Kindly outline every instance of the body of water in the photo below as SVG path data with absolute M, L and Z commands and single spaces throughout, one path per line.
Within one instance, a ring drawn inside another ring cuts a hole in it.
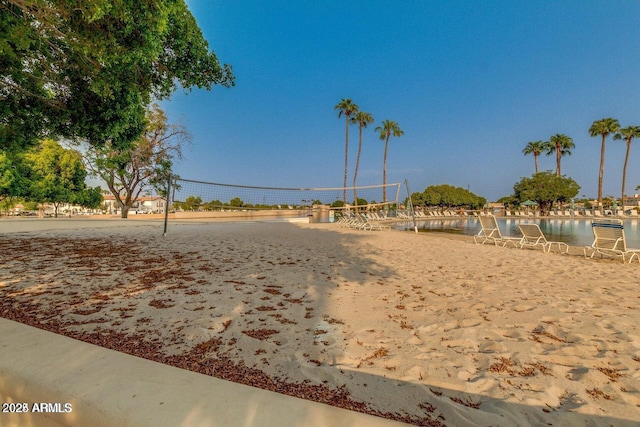
M 516 237 L 521 236 L 518 226 L 519 223 L 537 223 L 549 241 L 561 241 L 573 246 L 589 246 L 593 241 L 593 234 L 591 229 L 592 219 L 544 219 L 522 218 L 498 218 L 497 221 L 502 235 Z M 472 236 L 477 234 L 481 228 L 478 219 L 470 217 L 455 219 L 434 219 L 426 221 L 416 221 L 420 231 L 427 232 L 446 232 Z M 623 221 L 624 225 L 626 241 L 629 248 L 640 248 L 640 219 L 628 219 Z M 396 228 L 413 230 L 413 221 L 396 223 Z

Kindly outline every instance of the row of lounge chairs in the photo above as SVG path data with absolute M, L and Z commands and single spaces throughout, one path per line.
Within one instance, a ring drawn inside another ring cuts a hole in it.
M 552 247 L 556 245 L 560 253 L 568 253 L 569 247 L 566 243 L 562 242 L 548 241 L 543 233 L 537 224 L 518 224 L 522 237 L 507 237 L 502 235 L 498 226 L 495 216 L 492 215 L 478 216 L 481 226 L 481 230 L 474 238 L 475 243 L 492 243 L 496 245 L 501 244 L 503 247 L 509 244 L 519 248 L 529 247 L 534 248 L 540 246 L 544 252 L 550 252 Z
M 460 213 L 451 210 L 441 211 L 443 212 L 435 211 L 428 211 L 414 210 L 415 218 L 420 220 L 422 219 L 445 218 L 464 217 L 468 217 L 468 214 L 465 210 Z M 398 218 L 408 219 L 412 219 L 413 217 L 410 211 L 400 211 L 400 210 L 395 213 Z
M 625 211 L 619 210 L 618 209 L 615 215 L 617 217 L 621 217 L 638 218 L 639 216 L 638 212 L 634 209 L 632 209 L 627 216 L 624 212 Z M 599 210 L 594 210 L 593 213 L 590 211 L 584 211 L 584 216 L 603 217 L 603 213 L 602 215 Z
M 382 220 L 383 218 L 371 213 L 366 214 L 362 213 L 346 213 L 337 219 L 336 223 L 339 225 L 347 228 L 368 231 L 375 231 L 373 230 L 382 231 L 388 231 L 392 228 L 386 225 L 375 223 L 372 217 L 376 217 L 376 220 Z
M 514 211 L 512 212 L 508 210 L 505 213 L 506 216 L 525 217 L 539 217 L 541 216 L 539 211 L 527 211 L 529 212 L 521 211 Z M 547 216 L 552 217 L 564 217 L 568 218 L 577 216 L 577 210 L 572 213 L 569 209 L 564 211 L 550 211 L 546 213 Z
M 500 231 L 496 219 L 493 215 L 478 216 L 481 226 L 481 230 L 474 238 L 475 243 L 491 243 L 504 246 L 511 245 L 518 248 L 531 247 L 541 247 L 544 252 L 550 252 L 552 247 L 556 245 L 560 253 L 568 253 L 569 247 L 565 242 L 548 241 L 537 224 L 518 224 L 522 237 L 503 236 Z M 592 221 L 592 231 L 595 239 L 592 244 L 583 248 L 584 256 L 592 258 L 597 254 L 601 257 L 606 256 L 620 257 L 623 262 L 627 261 L 631 263 L 634 258 L 640 262 L 640 249 L 627 248 L 623 223 L 620 219 L 601 219 Z
M 593 217 L 598 218 L 606 217 L 600 211 L 596 210 L 590 211 L 592 210 L 566 210 L 562 211 L 558 210 L 559 211 L 550 211 L 546 213 L 546 216 L 553 218 L 554 217 L 566 218 L 585 217 L 589 218 Z M 540 217 L 540 211 L 531 211 L 527 212 L 521 211 L 511 211 L 507 210 L 505 213 L 506 216 L 527 217 Z M 625 215 L 622 210 L 618 210 L 614 216 L 612 213 L 605 215 L 608 217 L 612 216 L 619 217 L 637 218 L 640 217 L 637 210 L 633 209 L 629 214 Z

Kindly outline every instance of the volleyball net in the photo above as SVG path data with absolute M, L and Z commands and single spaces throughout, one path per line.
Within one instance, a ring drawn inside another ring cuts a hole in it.
M 176 178 L 172 178 L 168 184 L 169 208 L 170 212 L 207 212 L 268 211 L 289 210 L 304 211 L 317 206 L 327 206 L 336 210 L 354 209 L 362 211 L 396 209 L 400 195 L 400 183 L 354 187 L 316 188 L 286 188 L 251 186 L 207 182 Z M 347 204 L 343 202 L 345 190 L 347 195 Z

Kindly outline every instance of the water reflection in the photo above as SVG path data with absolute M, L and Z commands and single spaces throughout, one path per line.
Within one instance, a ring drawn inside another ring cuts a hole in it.
M 590 245 L 594 239 L 591 229 L 592 219 L 551 218 L 547 219 L 519 218 L 498 218 L 498 224 L 503 235 L 508 236 L 521 236 L 517 223 L 537 223 L 548 240 L 564 242 L 573 246 L 581 246 Z M 476 218 L 471 217 L 467 218 L 457 218 L 435 219 L 424 221 L 417 221 L 418 229 L 423 232 L 445 232 L 472 236 L 480 232 L 480 224 Z M 627 219 L 623 221 L 628 248 L 640 248 L 640 233 L 638 219 Z M 397 222 L 394 227 L 398 229 L 408 229 L 413 230 L 413 222 Z

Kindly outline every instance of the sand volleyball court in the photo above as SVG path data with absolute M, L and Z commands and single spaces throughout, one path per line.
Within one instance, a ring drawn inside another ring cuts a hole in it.
M 329 404 L 420 425 L 451 426 L 633 426 L 640 420 L 640 295 L 638 289 L 640 266 L 609 260 L 587 260 L 577 255 L 562 255 L 473 244 L 470 237 L 404 232 L 363 232 L 342 229 L 335 225 L 274 222 L 219 223 L 211 222 L 171 223 L 167 237 L 162 237 L 162 222 L 144 221 L 84 221 L 74 224 L 72 220 L 0 222 L 0 316 L 84 341 L 197 372 Z

